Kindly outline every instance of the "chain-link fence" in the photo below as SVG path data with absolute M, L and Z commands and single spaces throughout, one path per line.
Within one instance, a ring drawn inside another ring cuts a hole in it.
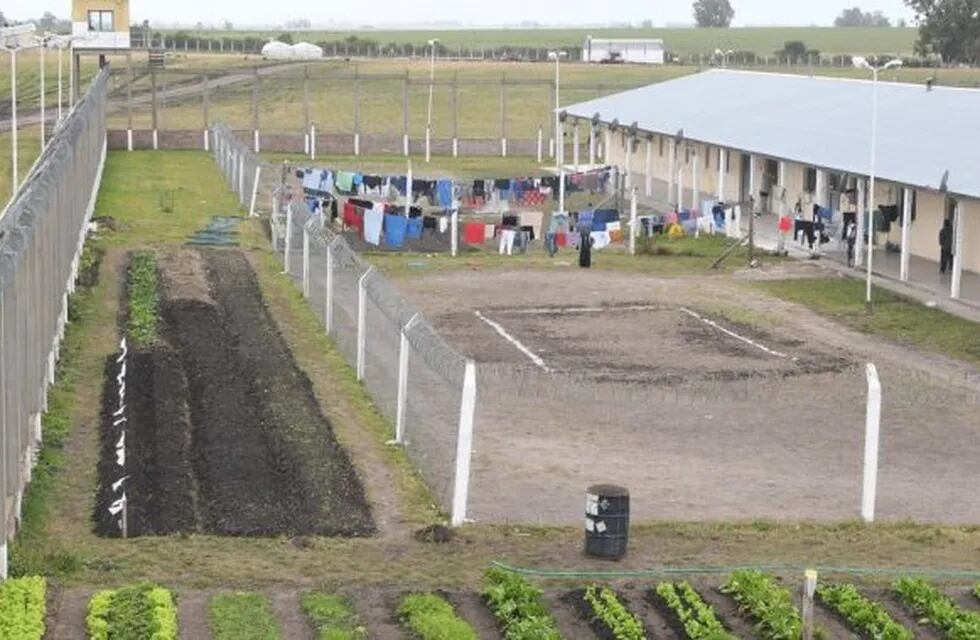
M 47 408 L 47 392 L 54 379 L 60 345 L 68 318 L 68 296 L 73 292 L 88 223 L 92 214 L 106 151 L 105 113 L 108 71 L 99 74 L 86 94 L 77 104 L 55 134 L 0 218 L 0 425 L 0 578 L 7 576 L 6 542 L 15 532 L 19 522 L 24 489 L 30 480 L 41 439 L 41 416 Z
M 442 509 L 451 514 L 453 524 L 460 525 L 466 517 L 471 441 L 476 392 L 474 365 L 452 348 L 380 272 L 363 260 L 342 237 L 323 227 L 322 218 L 284 196 L 280 189 L 288 188 L 279 167 L 264 164 L 225 127 L 213 128 L 215 160 L 244 205 L 257 200 L 252 212 L 265 212 L 261 205 L 268 197 L 270 236 L 274 250 L 282 259 L 285 271 L 299 287 L 357 377 L 364 384 L 380 413 L 392 424 L 392 439 L 406 448 Z M 263 183 L 262 174 L 271 174 L 284 186 L 272 187 Z M 251 192 L 244 185 L 252 175 Z

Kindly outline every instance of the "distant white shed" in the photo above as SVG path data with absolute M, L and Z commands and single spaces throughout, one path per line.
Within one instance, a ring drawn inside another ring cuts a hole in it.
M 595 63 L 627 63 L 656 64 L 661 65 L 665 63 L 665 46 L 662 39 L 601 39 L 588 36 L 583 49 L 583 61 Z

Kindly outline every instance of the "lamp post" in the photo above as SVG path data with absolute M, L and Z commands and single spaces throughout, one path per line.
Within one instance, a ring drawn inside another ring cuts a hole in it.
M 431 51 L 430 66 L 430 79 L 428 101 L 426 133 L 426 162 L 428 163 L 431 158 L 431 149 L 430 151 L 431 140 L 434 81 L 436 45 L 440 42 L 437 38 L 427 41 Z
M 17 93 L 16 71 L 17 73 L 16 56 L 18 50 L 32 46 L 24 41 L 29 42 L 35 30 L 33 23 L 0 29 L 0 48 L 10 53 L 11 67 L 11 128 L 12 150 L 12 179 L 11 192 L 16 194 L 19 184 L 18 155 Z
M 870 310 L 872 304 L 873 249 L 874 245 L 874 218 L 876 191 L 877 128 L 878 112 L 878 76 L 881 71 L 898 67 L 904 63 L 899 59 L 894 59 L 879 67 L 875 67 L 862 57 L 855 57 L 853 61 L 856 68 L 870 70 L 873 76 L 873 87 L 870 162 L 869 199 L 869 207 L 867 215 L 868 225 L 866 288 L 866 304 Z
M 555 61 L 555 147 L 556 168 L 560 171 L 563 164 L 563 137 L 561 134 L 559 118 L 560 100 L 560 59 L 568 56 L 568 52 L 563 50 L 554 50 L 548 52 L 548 59 Z

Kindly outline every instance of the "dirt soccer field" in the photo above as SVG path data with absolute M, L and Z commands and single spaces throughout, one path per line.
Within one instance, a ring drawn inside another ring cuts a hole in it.
M 149 348 L 133 348 L 128 355 L 128 433 L 126 438 L 130 535 L 157 535 L 198 532 L 225 535 L 367 535 L 375 529 L 361 483 L 346 452 L 338 444 L 312 393 L 309 381 L 298 369 L 267 311 L 248 260 L 238 251 L 173 249 L 159 258 L 161 337 Z M 100 499 L 95 507 L 99 533 L 117 535 L 118 531 L 106 508 L 112 497 L 111 483 L 116 479 L 115 434 L 109 436 L 116 395 L 109 390 L 104 396 Z
M 878 506 L 879 519 L 963 523 L 980 519 L 980 506 L 975 497 L 980 439 L 976 385 L 963 365 L 850 331 L 799 307 L 764 296 L 746 282 L 582 271 L 571 267 L 547 271 L 442 273 L 399 279 L 398 286 L 414 299 L 450 343 L 478 363 L 478 397 L 470 512 L 478 522 L 575 523 L 581 520 L 586 486 L 609 481 L 630 488 L 635 519 L 722 520 L 836 520 L 856 518 L 860 509 L 866 391 L 865 363 L 876 363 L 884 390 Z

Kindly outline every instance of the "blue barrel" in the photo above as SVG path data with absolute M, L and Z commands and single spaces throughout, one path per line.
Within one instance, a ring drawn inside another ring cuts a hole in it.
M 590 556 L 603 559 L 617 560 L 625 556 L 627 549 L 629 526 L 629 491 L 625 488 L 613 485 L 595 485 L 587 488 L 585 534 L 585 553 Z

